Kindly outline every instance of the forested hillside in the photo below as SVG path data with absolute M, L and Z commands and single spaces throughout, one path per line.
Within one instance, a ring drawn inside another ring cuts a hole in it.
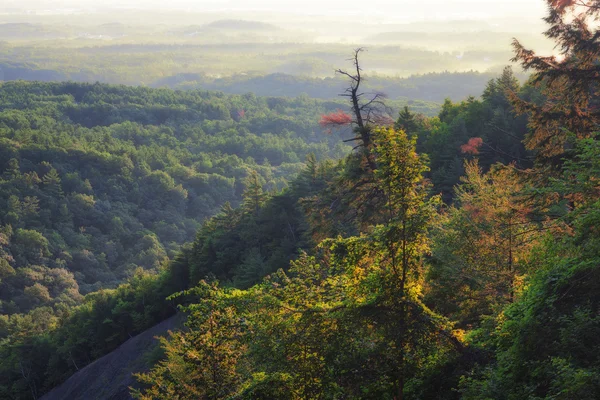
M 339 76 L 329 77 L 318 77 L 300 76 L 284 72 L 273 73 L 265 75 L 253 72 L 221 77 L 195 72 L 183 72 L 158 78 L 149 82 L 137 80 L 137 75 L 125 84 L 146 84 L 152 87 L 161 88 L 214 90 L 232 94 L 254 93 L 258 96 L 279 96 L 296 97 L 302 95 L 327 100 L 336 98 L 345 81 Z M 448 72 L 417 74 L 404 78 L 398 78 L 374 75 L 367 84 L 368 90 L 385 92 L 392 101 L 393 105 L 408 105 L 418 111 L 430 116 L 434 115 L 439 109 L 439 104 L 446 98 L 462 100 L 469 96 L 479 94 L 485 86 L 488 80 L 496 76 L 495 72 Z M 46 69 L 34 63 L 20 63 L 13 61 L 0 61 L 0 81 L 63 81 L 121 83 L 121 81 L 93 73 L 85 74 L 81 73 L 73 74 L 57 69 Z M 525 79 L 525 74 L 519 78 Z
M 213 215 L 227 202 L 237 205 L 241 199 L 245 179 L 251 176 L 267 191 L 278 191 L 301 168 L 307 155 L 314 154 L 318 157 L 339 157 L 347 150 L 333 138 L 323 134 L 316 123 L 319 114 L 338 105 L 306 99 L 270 99 L 192 91 L 184 92 L 83 84 L 6 83 L 0 86 L 0 181 L 2 269 L 1 273 L 0 312 L 6 314 L 25 312 L 35 307 L 62 303 L 73 305 L 81 301 L 81 295 L 103 288 L 113 287 L 134 274 L 136 267 L 155 271 L 178 252 L 180 245 L 193 239 L 203 220 Z
M 3 329 L 3 393 L 12 398 L 27 398 L 44 393 L 74 372 L 175 312 L 177 303 L 190 304 L 195 295 L 165 299 L 209 277 L 225 285 L 246 290 L 300 256 L 328 237 L 361 235 L 375 221 L 383 222 L 381 197 L 375 176 L 364 167 L 362 151 L 339 163 L 324 158 L 338 158 L 350 150 L 341 139 L 351 131 L 352 117 L 337 109 L 344 104 L 319 102 L 302 97 L 294 100 L 231 96 L 211 93 L 127 88 L 101 85 L 13 83 L 2 87 L 10 93 L 5 103 L 13 104 L 4 114 L 23 124 L 6 128 L 7 160 L 4 176 L 7 205 L 11 200 L 19 210 L 39 198 L 59 211 L 40 219 L 41 205 L 32 215 L 6 208 L 5 273 L 2 283 L 5 292 Z M 538 96 L 535 87 L 520 86 L 508 68 L 499 77 L 490 81 L 481 99 L 471 98 L 461 103 L 446 102 L 437 117 L 428 117 L 404 107 L 394 124 L 398 132 L 412 132 L 409 144 L 429 154 L 434 170 L 419 169 L 433 185 L 426 193 L 438 193 L 448 203 L 455 201 L 453 188 L 464 173 L 463 161 L 479 155 L 486 171 L 496 161 L 532 164 L 522 142 L 527 118 L 517 116 L 506 89 L 521 93 L 522 97 Z M 19 258 L 22 247 L 15 246 L 15 232 L 31 234 L 43 243 L 36 259 Z M 214 212 L 218 215 L 202 224 L 192 245 L 177 253 L 178 245 L 191 239 L 202 219 Z M 95 291 L 128 279 L 128 283 L 115 290 Z M 122 250 L 109 262 L 107 244 Z M 28 117 L 42 114 L 45 125 L 34 125 Z M 16 109 L 23 104 L 37 112 L 28 114 Z M 334 117 L 342 117 L 343 124 L 327 124 Z M 26 133 L 38 140 L 32 143 L 21 139 Z M 286 177 L 300 173 L 286 186 Z M 432 288 L 429 297 L 442 296 Z M 394 132 L 382 142 L 394 141 Z M 20 184 L 31 176 L 34 183 Z M 80 242 L 66 241 L 74 235 Z M 27 145 L 39 150 L 29 153 Z
M 322 189 L 299 200 L 313 243 L 294 260 L 268 275 L 254 286 L 232 282 L 225 265 L 249 265 L 217 249 L 217 239 L 245 232 L 244 225 L 229 225 L 236 211 L 224 211 L 214 222 L 219 229 L 206 228 L 189 251 L 190 271 L 206 275 L 196 286 L 173 297 L 186 300 L 180 308 L 188 314 L 187 331 L 177 332 L 163 342 L 165 357 L 148 373 L 137 375 L 146 388 L 131 391 L 138 399 L 507 399 L 596 399 L 600 394 L 599 244 L 600 176 L 597 102 L 599 1 L 549 1 L 548 37 L 556 41 L 561 57 L 541 57 L 515 40 L 515 60 L 535 73 L 528 85 L 521 89 L 508 71 L 488 85 L 481 100 L 470 99 L 460 104 L 446 103 L 437 119 L 420 118 L 403 109 L 394 127 L 378 121 L 374 98 L 361 97 L 361 71 L 356 50 L 353 69 L 345 72 L 352 112 L 325 115 L 321 121 L 329 127 L 354 126 L 356 150 L 324 176 L 309 173 Z M 253 260 L 265 261 L 261 239 L 254 248 L 241 251 Z M 441 197 L 437 189 L 453 186 L 453 194 Z M 256 217 L 270 206 L 253 203 Z
M 139 375 L 130 396 L 140 399 L 241 400 L 259 399 L 514 400 L 592 400 L 600 397 L 600 185 L 598 74 L 600 1 L 548 1 L 547 36 L 561 53 L 559 57 L 543 57 L 514 41 L 514 61 L 534 74 L 522 85 L 509 66 L 488 82 L 480 95 L 456 102 L 446 99 L 435 117 L 407 104 L 393 112 L 382 94 L 366 90 L 361 61 L 369 55 L 359 48 L 341 70 L 343 102 L 290 98 L 73 83 L 6 83 L 0 86 L 0 211 L 0 399 L 36 399 L 133 336 L 180 312 L 186 315 L 186 327 L 161 340 L 163 350 L 144 356 L 154 367 Z

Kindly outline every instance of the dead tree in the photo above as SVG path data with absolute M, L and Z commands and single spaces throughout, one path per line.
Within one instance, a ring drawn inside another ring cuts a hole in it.
M 385 95 L 381 93 L 366 93 L 362 91 L 361 86 L 364 80 L 359 62 L 359 54 L 365 50 L 361 47 L 354 50 L 353 56 L 350 60 L 353 64 L 354 69 L 350 72 L 340 69 L 335 72 L 350 78 L 350 86 L 339 96 L 346 97 L 350 100 L 353 117 L 352 121 L 355 125 L 355 132 L 359 135 L 344 142 L 360 141 L 357 147 L 362 147 L 369 149 L 371 145 L 371 133 L 373 126 L 387 123 L 389 118 L 386 114 L 387 108 L 383 101 Z M 366 96 L 370 98 L 366 101 L 362 99 Z

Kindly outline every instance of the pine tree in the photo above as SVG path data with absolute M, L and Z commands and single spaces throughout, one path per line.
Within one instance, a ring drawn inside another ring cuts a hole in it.
M 379 284 L 389 289 L 386 303 L 394 309 L 395 316 L 391 331 L 398 357 L 396 391 L 398 400 L 403 399 L 408 364 L 406 350 L 410 338 L 409 332 L 410 319 L 422 310 L 410 310 L 419 304 L 414 301 L 415 287 L 419 286 L 418 280 L 422 269 L 421 259 L 429 250 L 427 232 L 435 211 L 434 204 L 440 199 L 435 197 L 428 200 L 428 185 L 423 175 L 428 169 L 425 159 L 416 153 L 416 137 L 409 139 L 405 132 L 391 129 L 379 129 L 375 135 L 375 151 L 378 168 L 375 172 L 375 178 L 383 193 L 386 201 L 387 224 L 383 226 L 378 234 L 379 240 L 387 250 L 388 258 L 386 263 L 385 280 Z
M 533 70 L 532 84 L 540 88 L 546 98 L 542 105 L 524 101 L 513 95 L 512 99 L 518 112 L 530 114 L 529 122 L 532 132 L 526 139 L 528 149 L 536 151 L 539 166 L 547 170 L 561 164 L 562 157 L 570 150 L 569 135 L 580 138 L 589 137 L 593 132 L 598 130 L 600 119 L 597 82 L 600 77 L 600 69 L 598 62 L 600 55 L 600 30 L 597 26 L 597 20 L 600 15 L 600 0 L 547 0 L 549 12 L 545 20 L 551 27 L 545 32 L 545 36 L 554 41 L 556 47 L 560 52 L 560 56 L 541 56 L 526 48 L 516 39 L 513 44 L 516 53 L 513 61 L 520 62 L 525 70 Z
M 8 161 L 8 163 L 7 167 L 2 176 L 4 180 L 14 180 L 19 178 L 21 174 L 20 172 L 20 168 L 18 160 L 14 158 L 13 158 Z
M 503 108 L 508 109 L 511 105 L 508 99 L 508 93 L 518 93 L 520 86 L 519 82 L 510 66 L 506 66 L 503 70 L 502 74 L 497 78 L 489 81 L 482 95 L 483 99 L 491 103 L 495 107 L 501 106 Z
M 225 202 L 220 211 L 213 219 L 214 223 L 219 227 L 229 230 L 233 229 L 238 222 L 240 218 L 240 214 L 239 209 L 235 209 L 231 206 L 230 202 Z
M 408 106 L 405 106 L 400 112 L 397 120 L 394 126 L 396 130 L 402 130 L 410 135 L 414 135 L 418 127 L 415 114 L 411 112 Z
M 251 171 L 244 183 L 245 185 L 245 189 L 243 195 L 243 209 L 247 212 L 253 214 L 257 214 L 260 209 L 265 203 L 269 196 L 263 190 L 260 177 L 256 171 Z
M 144 391 L 134 390 L 132 394 L 136 399 L 147 400 L 154 399 L 209 400 L 230 398 L 236 391 L 242 379 L 239 369 L 246 345 L 242 339 L 246 331 L 245 320 L 238 313 L 238 307 L 235 296 L 213 284 L 202 282 L 195 288 L 184 294 L 197 296 L 199 302 L 182 309 L 190 314 L 186 325 L 188 329 L 182 332 L 171 333 L 170 340 L 163 339 L 161 342 L 167 356 L 156 365 L 151 372 L 144 374 L 136 374 L 137 378 L 148 387 Z
M 52 168 L 49 172 L 44 175 L 42 179 L 42 183 L 46 191 L 51 194 L 52 197 L 56 200 L 63 197 L 63 191 L 61 185 L 61 179 L 56 169 Z

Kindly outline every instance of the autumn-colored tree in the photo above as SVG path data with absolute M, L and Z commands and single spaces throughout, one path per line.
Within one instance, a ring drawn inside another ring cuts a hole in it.
M 337 110 L 337 111 L 327 114 L 322 115 L 319 123 L 321 127 L 328 128 L 334 128 L 347 126 L 351 125 L 353 121 L 351 116 L 347 113 L 342 110 Z
M 484 141 L 480 138 L 476 137 L 474 138 L 469 139 L 469 140 L 466 144 L 462 145 L 461 146 L 461 152 L 467 154 L 478 155 L 480 151 L 481 150 L 479 150 Z
M 551 226 L 542 217 L 534 213 L 534 202 L 524 191 L 525 185 L 517 172 L 511 167 L 497 165 L 484 175 L 481 170 L 477 160 L 465 162 L 466 175 L 456 190 L 456 202 L 441 218 L 440 224 L 434 235 L 433 263 L 428 272 L 431 302 L 437 303 L 436 308 L 452 318 L 460 321 L 463 327 L 478 323 L 482 315 L 489 315 L 498 311 L 498 307 L 512 302 L 527 271 L 527 264 L 531 249 L 541 240 L 543 230 Z
M 568 235 L 554 234 L 538 246 L 528 258 L 537 271 L 532 271 L 526 282 L 526 288 L 514 303 L 504 308 L 497 318 L 484 324 L 474 344 L 480 349 L 492 349 L 486 368 L 477 367 L 463 377 L 460 386 L 461 398 L 465 400 L 498 399 L 597 399 L 600 395 L 600 320 L 598 312 L 600 308 L 600 196 L 598 183 L 600 179 L 600 147 L 597 139 L 587 138 L 575 141 L 575 156 L 564 162 L 561 174 L 551 180 L 551 187 L 537 189 L 554 191 L 576 204 L 576 208 L 566 216 L 571 228 Z

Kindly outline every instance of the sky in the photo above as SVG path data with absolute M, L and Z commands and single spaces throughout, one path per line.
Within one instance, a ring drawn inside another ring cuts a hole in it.
M 399 19 L 408 18 L 420 18 L 424 19 L 441 18 L 447 18 L 505 16 L 531 14 L 542 16 L 545 9 L 544 0 L 429 0 L 423 1 L 413 0 L 286 0 L 200 0 L 197 4 L 203 3 L 205 7 L 217 9 L 279 11 L 284 12 L 308 14 L 340 14 L 385 15 Z
M 264 12 L 306 15 L 361 15 L 393 22 L 441 19 L 452 19 L 469 18 L 467 19 L 514 17 L 526 17 L 538 19 L 543 16 L 545 9 L 545 0 L 376 0 L 206 0 L 29 0 L 2 0 L 0 9 L 26 10 L 30 11 L 41 10 L 47 11 L 68 8 L 76 8 L 101 9 L 107 7 L 174 9 L 186 9 L 209 12 L 229 11 L 242 12 Z

